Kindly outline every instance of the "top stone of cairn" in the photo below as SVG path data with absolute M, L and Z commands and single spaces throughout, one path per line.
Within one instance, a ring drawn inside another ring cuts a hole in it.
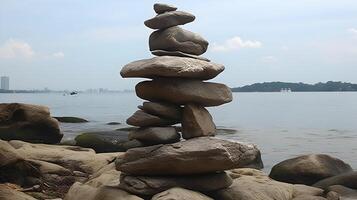
M 171 5 L 159 3 L 155 3 L 153 7 L 154 9 L 157 14 L 161 14 L 165 12 L 174 11 L 178 10 L 177 9 L 177 7 Z

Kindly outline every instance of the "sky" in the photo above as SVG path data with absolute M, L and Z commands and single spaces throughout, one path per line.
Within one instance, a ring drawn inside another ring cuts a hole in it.
M 208 58 L 213 62 L 224 64 L 227 69 L 212 81 L 233 87 L 260 82 L 278 81 L 314 83 L 332 80 L 357 83 L 357 0 L 213 0 L 195 1 L 189 0 L 143 1 L 106 0 L 102 1 L 84 0 L 0 0 L 0 76 L 5 75 L 10 76 L 12 89 L 42 89 L 46 87 L 55 90 L 84 90 L 90 88 L 106 88 L 116 90 L 132 89 L 141 79 L 122 79 L 119 74 L 121 68 L 126 64 L 133 61 L 152 57 L 149 51 L 148 38 L 152 30 L 144 26 L 143 22 L 155 15 L 151 5 L 158 2 L 176 5 L 179 10 L 190 12 L 196 16 L 196 20 L 181 27 L 199 34 L 210 42 L 208 50 L 203 56 Z

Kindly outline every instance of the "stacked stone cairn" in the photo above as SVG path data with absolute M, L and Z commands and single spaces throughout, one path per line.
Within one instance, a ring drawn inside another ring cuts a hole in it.
M 199 35 L 184 29 L 179 26 L 194 21 L 195 16 L 187 12 L 179 11 L 174 6 L 163 4 L 154 4 L 154 10 L 158 15 L 144 22 L 146 26 L 155 30 L 150 36 L 149 43 L 151 53 L 157 56 L 152 58 L 132 62 L 124 66 L 120 75 L 125 78 L 147 78 L 151 80 L 138 83 L 135 88 L 137 96 L 147 101 L 140 105 L 138 110 L 127 120 L 127 124 L 140 127 L 129 134 L 129 138 L 138 140 L 147 146 L 130 149 L 116 160 L 116 169 L 122 172 L 119 187 L 133 194 L 144 196 L 151 196 L 174 187 L 180 187 L 206 193 L 229 187 L 232 183 L 232 179 L 224 172 L 226 170 L 254 165 L 260 167 L 262 166 L 260 152 L 255 146 L 241 143 L 214 138 L 216 127 L 210 114 L 205 107 L 218 106 L 232 101 L 232 92 L 226 85 L 205 81 L 215 77 L 224 70 L 224 66 L 199 56 L 207 51 L 208 42 Z M 172 126 L 181 122 L 181 129 Z

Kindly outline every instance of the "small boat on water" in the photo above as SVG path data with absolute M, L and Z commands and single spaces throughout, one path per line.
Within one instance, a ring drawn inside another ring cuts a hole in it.
M 79 93 L 74 91 L 69 94 L 71 95 L 75 95 Z

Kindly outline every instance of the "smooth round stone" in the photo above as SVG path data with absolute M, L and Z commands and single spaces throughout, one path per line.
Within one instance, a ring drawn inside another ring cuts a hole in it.
M 151 51 L 152 54 L 158 56 L 172 56 L 185 57 L 197 59 L 205 61 L 210 62 L 210 60 L 204 57 L 194 55 L 185 53 L 178 51 L 174 51 L 158 50 L 155 50 Z
M 200 55 L 206 52 L 209 43 L 202 37 L 198 34 L 192 32 L 181 28 L 178 26 L 174 26 L 169 28 L 161 30 L 156 31 L 151 34 L 149 38 L 149 44 L 150 50 L 161 50 L 159 49 L 170 51 L 178 51 L 190 54 L 196 55 Z
M 206 80 L 214 78 L 224 70 L 224 66 L 223 65 L 191 58 L 184 57 L 170 56 L 161 56 L 149 59 L 145 59 L 137 61 L 132 62 L 128 64 L 123 67 L 120 73 L 123 78 L 134 77 L 147 78 L 166 77 L 189 78 L 195 79 Z
M 171 12 L 166 12 L 158 15 L 150 19 L 145 21 L 144 24 L 148 27 L 154 29 L 165 29 L 170 27 L 179 25 L 183 25 L 187 23 L 191 22 L 195 20 L 195 16 L 189 13 L 181 11 L 169 11 Z
M 127 119 L 126 123 L 133 126 L 145 127 L 150 126 L 163 126 L 177 124 L 174 121 L 161 118 L 157 116 L 149 114 L 141 110 L 137 110 L 132 116 Z
M 131 132 L 130 131 L 129 138 L 131 140 L 135 139 L 148 145 L 165 144 L 174 143 L 179 141 L 180 139 L 180 135 L 176 130 L 174 127 L 149 127 L 145 128 L 141 128 Z
M 260 158 L 260 152 L 255 145 L 246 144 L 209 137 L 200 137 L 171 144 L 159 145 L 129 149 L 124 156 L 117 160 L 116 165 L 116 169 L 125 173 L 135 175 L 180 175 L 212 173 L 214 172 L 243 167 L 255 162 Z
M 155 3 L 153 7 L 155 12 L 158 14 L 161 14 L 165 12 L 173 11 L 177 10 L 177 7 L 176 7 L 172 5 L 165 4 L 159 3 Z
M 208 110 L 201 106 L 193 104 L 186 104 L 183 112 L 182 123 L 182 135 L 184 139 L 188 139 L 196 137 L 209 136 L 214 136 L 216 131 L 216 127 L 213 121 L 212 117 L 208 111 Z
M 179 106 L 174 104 L 159 102 L 144 102 L 142 106 L 138 106 L 139 109 L 143 110 L 147 113 L 165 118 L 172 119 L 177 121 L 181 121 L 182 113 L 182 108 Z
M 137 96 L 145 100 L 154 101 L 161 101 L 168 102 L 180 105 L 191 103 L 195 103 L 207 107 L 212 106 L 216 106 L 224 104 L 232 101 L 232 94 L 230 88 L 223 84 L 207 82 L 203 82 L 198 80 L 174 79 L 162 78 L 160 79 L 155 79 L 151 81 L 145 81 L 141 82 L 136 85 L 136 92 Z

